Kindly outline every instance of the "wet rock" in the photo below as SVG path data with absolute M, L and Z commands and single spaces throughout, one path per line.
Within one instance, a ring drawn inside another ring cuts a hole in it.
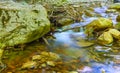
M 42 63 L 44 64 L 41 64 L 39 68 L 46 67 L 47 66 L 46 63 Z
M 79 73 L 76 71 L 70 71 L 72 72 L 68 72 L 71 73 Z
M 58 20 L 58 24 L 62 25 L 60 26 L 68 25 L 74 22 L 73 19 L 67 18 L 62 18 Z
M 42 59 L 42 56 L 40 55 L 34 55 L 32 58 L 33 62 L 34 60 L 38 60 Z
M 120 30 L 120 22 L 116 23 L 118 24 L 115 24 L 114 28 L 118 30 Z
M 80 39 L 82 40 L 76 42 L 79 47 L 89 47 L 93 45 L 94 45 L 94 43 L 84 39 Z
M 39 61 L 40 63 L 44 63 L 48 62 L 49 64 L 51 63 L 52 65 L 51 61 L 55 61 L 60 59 L 59 55 L 55 54 L 57 53 L 47 52 L 41 52 L 41 54 L 39 55 L 34 55 L 32 58 L 33 61 Z M 50 61 L 51 62 L 49 62 L 49 61 Z
M 102 46 L 96 46 L 95 49 L 97 52 L 108 52 L 112 50 L 113 49 L 108 47 Z
M 88 35 L 89 33 L 92 34 L 92 32 L 97 31 L 101 31 L 107 28 L 109 28 L 113 27 L 113 25 L 112 20 L 105 18 L 99 18 L 95 20 L 94 20 L 85 27 L 87 29 L 85 31 Z
M 98 41 L 96 41 L 100 44 L 110 46 L 111 43 L 115 40 L 116 40 L 115 44 L 116 42 L 118 46 L 119 45 L 120 39 L 120 31 L 119 31 L 116 29 L 109 29 L 108 31 L 104 32 L 103 31 L 103 35 L 102 33 L 98 38 Z
M 33 61 L 29 61 L 25 63 L 24 63 L 21 68 L 22 69 L 28 69 L 37 68 L 37 62 Z
M 113 0 L 115 4 L 116 3 L 119 3 L 120 1 L 120 0 Z
M 50 52 L 42 52 L 41 54 L 42 56 L 47 58 L 47 60 L 56 60 L 60 59 L 60 56 L 58 54 Z
M 93 12 L 95 11 L 89 10 L 85 10 L 84 12 L 86 16 L 93 17 L 97 17 L 95 16 L 101 17 L 101 15 L 97 13 Z
M 108 7 L 111 9 L 118 9 L 116 10 L 120 9 L 120 3 L 116 3 L 112 4 Z
M 119 22 L 120 22 L 120 15 L 119 15 L 116 17 L 116 21 Z
M 115 29 L 109 29 L 109 31 L 108 31 L 115 39 L 120 40 L 120 31 L 119 31 Z
M 47 18 L 47 13 L 44 7 L 39 4 L 38 6 L 37 4 L 35 5 L 22 4 L 11 2 L 0 2 L 0 30 L 1 34 L 0 32 L 0 48 L 2 48 L 8 46 L 12 46 L 20 44 L 22 44 L 26 43 L 31 42 L 41 37 L 48 32 L 49 32 L 50 28 L 50 23 L 48 19 Z
M 94 13 L 89 10 L 85 10 L 84 13 L 85 11 L 85 15 L 92 17 L 94 16 Z
M 105 11 L 107 12 L 105 13 L 110 13 L 117 12 L 117 10 L 113 9 L 109 9 Z
M 109 32 L 105 32 L 98 37 L 98 41 L 96 41 L 100 44 L 105 45 L 111 44 L 113 42 L 113 38 L 111 34 Z
M 55 66 L 55 63 L 52 61 L 47 61 L 47 65 L 51 66 Z

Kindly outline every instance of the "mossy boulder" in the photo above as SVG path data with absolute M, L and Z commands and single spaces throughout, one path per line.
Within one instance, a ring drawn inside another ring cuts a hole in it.
M 50 28 L 50 23 L 47 17 L 47 13 L 44 7 L 39 4 L 40 5 L 35 5 L 21 4 L 13 2 L 0 2 L 0 48 L 2 48 L 8 46 L 12 46 L 20 44 L 22 44 L 34 41 L 35 40 L 36 40 L 41 37 L 48 32 L 49 32 Z
M 106 29 L 109 28 L 113 27 L 113 25 L 112 20 L 105 18 L 99 18 L 95 20 L 94 20 L 85 27 L 86 28 L 85 32 L 88 34 L 91 34 L 95 31 L 101 31 Z
M 118 9 L 116 10 L 120 9 L 120 3 L 116 3 L 112 4 L 108 7 L 111 9 Z
M 103 31 L 103 35 L 102 33 L 98 38 L 97 42 L 100 44 L 104 45 L 108 45 L 112 43 L 113 43 L 113 42 L 115 38 L 115 41 L 119 42 L 120 38 L 120 31 L 119 31 L 116 29 L 109 29 L 108 31 L 104 32 Z

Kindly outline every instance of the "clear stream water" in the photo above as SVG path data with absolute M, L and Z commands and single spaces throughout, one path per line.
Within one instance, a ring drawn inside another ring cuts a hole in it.
M 78 69 L 77 71 L 80 73 L 120 73 L 120 53 L 118 52 L 113 52 L 113 49 L 119 51 L 119 47 L 111 47 L 101 46 L 97 44 L 92 45 L 94 46 L 87 47 L 83 47 L 80 45 L 75 43 L 80 42 L 83 40 L 85 41 L 86 40 L 86 36 L 83 31 L 84 30 L 80 30 L 83 28 L 77 28 L 79 29 L 78 31 L 70 30 L 62 32 L 58 32 L 54 34 L 55 40 L 54 39 L 52 44 L 51 42 L 52 47 L 53 47 L 55 52 L 59 53 L 60 55 L 64 55 L 65 59 L 66 57 L 73 58 L 79 58 L 80 62 L 84 63 L 85 62 L 86 64 L 83 69 Z M 107 6 L 106 8 L 105 6 L 100 8 L 96 8 L 93 10 L 97 13 L 101 14 L 101 16 L 107 18 L 111 18 L 113 20 L 113 24 L 114 24 L 118 23 L 116 22 L 116 18 L 117 14 L 115 13 L 105 13 L 106 9 L 107 11 Z M 85 25 L 92 21 L 93 20 L 97 18 L 95 17 L 91 17 L 89 18 L 84 18 L 85 22 L 75 23 L 76 24 L 71 24 L 70 27 L 80 26 Z M 99 61 L 95 61 L 97 60 L 92 57 L 96 56 L 94 57 L 100 59 Z M 57 50 L 61 50 L 63 52 L 57 52 Z

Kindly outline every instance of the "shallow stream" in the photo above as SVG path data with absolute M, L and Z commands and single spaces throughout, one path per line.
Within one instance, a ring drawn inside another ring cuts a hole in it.
M 56 39 L 52 39 L 48 38 L 47 40 L 48 42 L 47 46 L 45 45 L 43 41 L 38 42 L 33 42 L 29 44 L 28 45 L 24 51 L 22 51 L 22 50 L 18 52 L 19 49 L 15 49 L 13 52 L 13 50 L 9 51 L 7 50 L 5 51 L 6 53 L 4 57 L 4 61 L 7 65 L 7 68 L 2 72 L 5 73 L 11 72 L 14 73 L 56 73 L 54 72 L 46 72 L 42 70 L 36 70 L 32 71 L 30 70 L 29 72 L 25 71 L 20 72 L 18 68 L 22 65 L 20 64 L 28 60 L 29 60 L 30 57 L 45 50 L 50 51 L 56 53 L 61 57 L 64 62 L 67 62 L 64 64 L 70 64 L 71 63 L 70 67 L 71 67 L 70 69 L 71 71 L 75 71 L 81 73 L 120 73 L 120 51 L 120 47 L 116 46 L 117 45 L 107 46 L 102 46 L 93 42 L 96 41 L 93 39 L 92 41 L 88 41 L 86 36 L 84 33 L 84 29 L 82 26 L 86 25 L 87 24 L 93 20 L 97 18 L 98 17 L 89 17 L 85 18 L 84 16 L 84 22 L 76 23 L 69 25 L 59 29 L 59 32 L 54 33 L 53 35 L 55 38 Z M 114 24 L 117 23 L 115 19 L 116 19 L 117 14 L 115 13 L 110 13 L 106 14 L 105 11 L 108 8 L 106 7 L 102 7 L 100 8 L 94 8 L 95 12 L 100 14 L 104 17 L 106 18 L 110 18 L 112 19 Z M 63 31 L 63 30 L 69 27 L 72 28 L 77 26 L 81 26 L 82 27 L 76 29 Z M 75 61 L 74 60 L 78 62 L 72 62 L 70 61 Z M 7 54 L 8 52 L 9 56 Z M 68 66 L 69 68 L 69 65 Z

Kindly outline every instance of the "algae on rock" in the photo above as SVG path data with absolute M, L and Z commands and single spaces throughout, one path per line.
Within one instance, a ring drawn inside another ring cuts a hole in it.
M 96 31 L 101 31 L 106 29 L 109 28 L 113 27 L 113 25 L 112 20 L 105 18 L 99 18 L 95 20 L 94 20 L 85 27 L 86 28 L 85 32 L 89 35 L 90 35 L 94 34 L 92 33 Z
M 120 8 L 120 3 L 113 3 L 115 4 L 111 4 L 109 7 L 110 9 L 114 9 L 119 10 Z
M 37 5 L 32 5 L 16 3 L 12 2 L 0 2 L 0 22 L 1 20 L 0 25 L 0 48 L 2 48 L 8 46 L 13 46 L 15 45 L 27 43 L 35 40 L 41 37 L 45 34 L 50 31 L 50 23 L 47 17 L 47 13 L 45 9 L 42 5 L 38 4 L 40 5 L 35 4 Z

